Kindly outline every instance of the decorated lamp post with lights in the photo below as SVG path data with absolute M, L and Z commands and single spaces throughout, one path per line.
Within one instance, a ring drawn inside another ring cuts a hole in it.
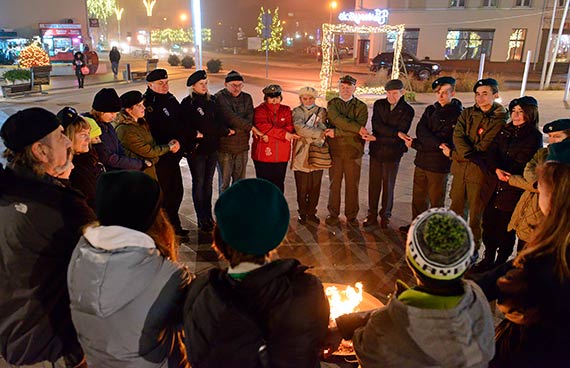
M 152 16 L 153 9 L 156 4 L 156 0 L 143 0 L 143 3 L 146 9 L 147 15 L 148 34 L 148 38 L 149 50 L 150 58 L 152 58 L 152 50 L 151 29 L 151 22 L 150 20 Z
M 117 22 L 118 35 L 119 43 L 121 40 L 121 25 L 122 15 L 124 11 L 124 8 L 119 8 L 119 7 L 118 3 L 114 10 L 116 16 Z

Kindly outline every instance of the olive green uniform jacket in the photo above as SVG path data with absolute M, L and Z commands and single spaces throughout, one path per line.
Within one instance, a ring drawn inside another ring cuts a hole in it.
M 359 134 L 360 129 L 366 125 L 368 118 L 368 108 L 366 104 L 360 100 L 354 97 L 346 102 L 337 97 L 330 100 L 327 107 L 327 114 L 329 122 L 335 129 L 335 138 L 328 140 L 330 147 L 332 158 L 358 159 L 361 158 L 364 152 L 364 141 Z
M 115 128 L 118 137 L 125 150 L 128 157 L 151 161 L 153 165 L 143 170 L 146 174 L 157 180 L 156 170 L 154 166 L 158 161 L 160 156 L 164 155 L 170 151 L 168 144 L 160 145 L 156 143 L 145 120 L 140 118 L 138 123 L 126 112 L 120 111 L 113 124 Z

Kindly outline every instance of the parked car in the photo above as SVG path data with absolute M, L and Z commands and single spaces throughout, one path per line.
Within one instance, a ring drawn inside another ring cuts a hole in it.
M 428 60 L 420 60 L 415 56 L 406 52 L 402 52 L 401 54 L 408 72 L 412 72 L 420 80 L 425 80 L 440 73 L 441 68 L 439 64 Z M 369 63 L 371 72 L 375 72 L 381 69 L 387 69 L 390 74 L 394 57 L 394 52 L 383 52 L 371 59 Z
M 338 60 L 340 56 L 340 59 L 349 58 L 353 56 L 353 48 L 351 47 L 340 47 L 336 49 L 333 49 L 333 56 L 334 60 Z M 322 61 L 322 50 L 320 46 L 317 49 L 316 53 L 317 57 L 317 61 Z

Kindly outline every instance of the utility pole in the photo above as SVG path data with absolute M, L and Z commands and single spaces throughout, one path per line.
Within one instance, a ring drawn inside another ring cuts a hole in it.
M 548 88 L 550 83 L 555 63 L 556 63 L 556 57 L 560 43 L 560 41 L 563 31 L 570 3 L 570 0 L 566 0 L 563 14 L 558 32 L 558 35 L 553 53 L 553 55 L 548 72 L 545 83 L 544 88 Z

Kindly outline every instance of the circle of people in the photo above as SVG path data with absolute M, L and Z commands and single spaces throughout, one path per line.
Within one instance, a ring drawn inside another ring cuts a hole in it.
M 405 101 L 404 84 L 394 79 L 385 85 L 387 97 L 374 102 L 371 133 L 365 127 L 368 117 L 367 105 L 354 96 L 357 80 L 347 74 L 339 80 L 339 96 L 329 100 L 327 108 L 316 106 L 317 90 L 304 86 L 299 92 L 300 105 L 292 110 L 283 104 L 280 85 L 264 87 L 264 102 L 254 109 L 251 96 L 243 91 L 244 79 L 236 70 L 227 74 L 224 89 L 210 96 L 206 72 L 197 70 L 186 81 L 191 93 L 179 103 L 169 91 L 167 70 L 158 69 L 147 74 L 147 92 L 130 91 L 119 97 L 114 89 L 103 88 L 95 95 L 91 112 L 82 115 L 67 106 L 56 115 L 42 108 L 26 108 L 9 117 L 0 130 L 8 165 L 0 171 L 0 355 L 10 364 L 19 366 L 47 362 L 76 367 L 316 367 L 326 351 L 335 351 L 342 338 L 352 341 L 359 363 L 364 367 L 478 367 L 565 366 L 570 360 L 566 328 L 570 311 L 570 221 L 570 119 L 559 119 L 543 126 L 551 146 L 542 149 L 537 100 L 529 96 L 513 99 L 507 109 L 497 102 L 498 83 L 489 77 L 474 84 L 475 105 L 465 108 L 455 96 L 455 79 L 444 76 L 432 82 L 437 101 L 426 108 L 417 126 L 415 139 L 408 135 L 415 110 Z M 329 169 L 330 181 L 327 226 L 340 225 L 341 185 L 345 182 L 345 213 L 347 226 L 358 226 L 358 190 L 364 145 L 370 141 L 369 210 L 363 226 L 389 227 L 400 158 L 410 148 L 416 149 L 411 224 L 399 229 L 407 234 L 405 258 L 416 279 L 416 287 L 399 282 L 387 305 L 372 311 L 353 313 L 329 321 L 329 306 L 320 281 L 295 259 L 276 259 L 274 251 L 286 236 L 291 215 L 282 191 L 289 161 L 295 176 L 299 224 L 310 226 L 321 223 L 316 214 L 323 170 Z M 213 233 L 213 247 L 230 266 L 194 276 L 178 262 L 178 242 L 187 236 L 178 214 L 183 192 L 179 161 L 186 156 L 192 176 L 192 194 L 199 230 Z M 251 131 L 254 135 L 251 150 L 257 179 L 245 179 Z M 212 185 L 215 168 L 219 170 L 220 196 L 212 210 Z M 496 300 L 505 317 L 495 328 L 489 302 Z M 449 173 L 452 177 L 450 210 L 443 207 Z M 482 243 L 486 246 L 483 259 L 474 266 Z M 508 262 L 516 241 L 518 254 Z

